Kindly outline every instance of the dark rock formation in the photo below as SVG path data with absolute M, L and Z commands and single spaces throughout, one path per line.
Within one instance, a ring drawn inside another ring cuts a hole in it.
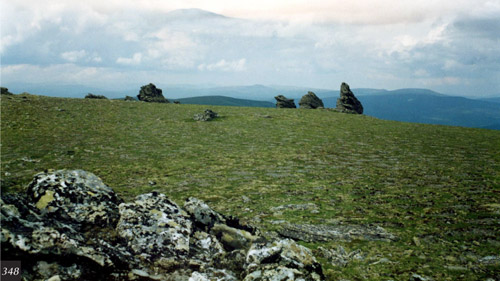
M 103 95 L 95 95 L 91 93 L 89 93 L 84 97 L 87 99 L 106 99 L 108 98 Z
M 292 240 L 265 240 L 257 229 L 240 223 L 238 219 L 217 213 L 206 204 L 195 198 L 189 198 L 182 208 L 163 194 L 155 192 L 140 195 L 132 202 L 125 203 L 95 175 L 81 170 L 70 171 L 62 170 L 37 174 L 25 194 L 3 194 L 1 200 L 1 234 L 2 260 L 23 260 L 22 280 L 248 280 L 324 280 L 322 269 L 309 249 L 297 244 Z
M 340 96 L 337 100 L 336 110 L 345 113 L 363 114 L 363 107 L 358 99 L 355 97 L 348 84 L 343 82 L 341 85 L 340 92 Z
M 181 104 L 181 102 L 179 101 L 174 101 L 174 104 Z
M 310 242 L 344 241 L 360 240 L 371 241 L 393 241 L 397 240 L 397 237 L 387 231 L 383 228 L 378 226 L 350 225 L 312 225 L 306 224 L 302 225 L 298 224 L 284 224 L 279 232 L 279 234 L 284 237 Z
M 199 121 L 210 121 L 218 117 L 218 114 L 209 109 L 206 109 L 203 113 L 195 114 L 193 118 L 194 120 Z
M 310 90 L 307 94 L 302 97 L 299 103 L 300 108 L 311 109 L 324 108 L 324 105 L 321 99 L 320 99 L 312 92 Z
M 279 95 L 275 97 L 275 98 L 277 102 L 276 104 L 276 108 L 296 108 L 296 106 L 293 99 L 288 99 L 284 96 L 283 95 Z
M 0 87 L 1 89 L 1 95 L 13 95 L 12 93 L 8 91 L 8 88 L 2 87 Z
M 140 101 L 151 102 L 165 103 L 169 103 L 169 101 L 163 96 L 162 91 L 162 90 L 158 88 L 153 84 L 151 83 L 149 84 L 141 87 L 141 89 L 138 96 L 137 96 Z
M 127 101 L 137 101 L 135 98 L 127 95 L 124 100 Z

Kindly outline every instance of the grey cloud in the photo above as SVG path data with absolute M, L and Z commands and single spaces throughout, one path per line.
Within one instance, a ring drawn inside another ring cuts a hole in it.
M 124 79 L 119 75 L 112 75 L 113 70 L 129 77 L 140 77 L 145 80 L 150 77 L 172 82 L 203 82 L 252 84 L 263 83 L 336 88 L 341 81 L 353 81 L 357 87 L 374 87 L 389 88 L 437 85 L 446 92 L 463 89 L 472 93 L 473 83 L 483 83 L 489 78 L 492 90 L 498 89 L 499 82 L 491 82 L 498 74 L 500 57 L 498 53 L 499 21 L 495 18 L 460 18 L 446 25 L 443 19 L 436 24 L 420 23 L 410 26 L 381 26 L 328 23 L 316 24 L 312 22 L 302 23 L 248 20 L 227 17 L 200 10 L 193 9 L 175 11 L 171 13 L 119 11 L 104 16 L 94 15 L 94 20 L 86 21 L 70 13 L 62 14 L 59 21 L 40 21 L 40 30 L 26 35 L 23 41 L 7 47 L 2 54 L 2 63 L 6 65 L 27 64 L 38 65 L 43 67 L 71 62 L 80 68 L 93 67 L 100 71 L 106 67 L 106 74 L 113 79 Z M 415 39 L 415 43 L 401 48 L 393 48 L 399 37 L 406 35 Z M 432 38 L 432 29 L 441 26 L 447 27 Z M 460 83 L 467 80 L 468 86 Z M 216 75 L 222 71 L 225 75 Z
M 468 35 L 470 39 L 481 38 L 486 38 L 492 40 L 496 40 L 500 39 L 500 17 L 496 17 L 494 18 L 462 18 L 454 22 L 453 28 L 460 33 Z

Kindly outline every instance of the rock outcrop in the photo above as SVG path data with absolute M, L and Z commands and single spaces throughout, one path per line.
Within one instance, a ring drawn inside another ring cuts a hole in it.
M 139 95 L 137 96 L 140 101 L 149 102 L 165 103 L 169 103 L 169 101 L 163 96 L 162 91 L 161 89 L 157 88 L 154 84 L 150 83 L 150 84 L 142 86 L 140 90 Z
M 324 108 L 324 105 L 321 99 L 318 98 L 313 92 L 309 91 L 306 95 L 303 96 L 299 102 L 299 104 L 300 108 L 311 109 Z
M 285 224 L 278 232 L 283 237 L 291 238 L 297 240 L 309 242 L 347 241 L 357 240 L 372 241 L 396 241 L 398 238 L 394 235 L 388 232 L 383 228 L 379 226 L 365 225 L 321 225 L 299 224 Z
M 91 93 L 89 93 L 84 97 L 87 99 L 106 99 L 108 98 L 103 95 L 95 95 Z
M 0 87 L 1 89 L 1 95 L 14 95 L 10 92 L 9 92 L 8 88 L 4 87 Z
M 22 280 L 248 280 L 324 280 L 322 269 L 310 250 L 288 239 L 266 240 L 256 228 L 243 224 L 236 218 L 219 214 L 202 201 L 195 198 L 188 198 L 181 208 L 164 194 L 156 192 L 138 195 L 133 202 L 124 202 L 94 174 L 80 170 L 61 170 L 37 174 L 29 186 L 26 194 L 4 194 L 1 199 L 1 234 L 2 260 L 23 260 Z
M 279 95 L 275 97 L 275 98 L 277 102 L 276 104 L 276 108 L 296 108 L 296 106 L 293 99 L 289 99 L 282 95 Z
M 209 109 L 206 109 L 203 113 L 195 114 L 192 118 L 196 121 L 210 121 L 218 117 L 218 114 L 215 112 Z
M 124 99 L 126 101 L 137 101 L 134 97 L 130 96 L 127 95 Z
M 340 96 L 337 100 L 336 110 L 340 112 L 346 113 L 361 114 L 363 113 L 363 107 L 359 100 L 355 97 L 348 84 L 343 82 L 341 85 L 340 92 Z

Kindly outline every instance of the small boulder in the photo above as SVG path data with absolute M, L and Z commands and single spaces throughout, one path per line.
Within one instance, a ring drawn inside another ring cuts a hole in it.
M 321 99 L 318 98 L 313 92 L 309 91 L 307 94 L 302 97 L 299 103 L 300 107 L 300 108 L 311 109 L 324 108 L 324 105 Z
M 108 98 L 103 95 L 95 95 L 91 93 L 89 93 L 84 97 L 87 99 L 106 99 Z
M 154 84 L 150 83 L 150 84 L 142 86 L 140 90 L 139 95 L 137 96 L 140 101 L 149 102 L 165 103 L 169 103 L 169 101 L 163 96 L 162 91 L 161 89 L 157 88 Z
M 275 98 L 277 102 L 276 104 L 276 108 L 296 108 L 296 106 L 293 99 L 289 99 L 282 95 L 279 95 L 275 97 Z
M 204 113 L 195 114 L 193 118 L 196 121 L 210 121 L 218 117 L 219 117 L 217 113 L 209 109 L 205 109 Z
M 336 110 L 340 112 L 346 113 L 361 114 L 363 113 L 363 107 L 359 100 L 355 97 L 348 84 L 343 82 L 341 85 L 340 92 L 340 96 L 337 100 Z

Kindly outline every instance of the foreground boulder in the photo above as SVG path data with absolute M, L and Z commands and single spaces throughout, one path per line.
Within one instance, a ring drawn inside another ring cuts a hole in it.
M 279 95 L 275 97 L 275 98 L 277 102 L 276 104 L 276 108 L 296 108 L 296 106 L 293 99 L 289 99 L 282 95 Z
M 106 99 L 108 98 L 103 95 L 95 95 L 91 93 L 89 93 L 84 97 L 87 99 Z
M 163 96 L 162 91 L 161 89 L 157 88 L 154 84 L 150 83 L 150 84 L 142 86 L 140 90 L 139 95 L 137 96 L 140 101 L 149 102 L 165 103 L 169 103 L 169 101 Z
M 140 195 L 132 202 L 125 203 L 95 175 L 81 170 L 70 171 L 62 170 L 37 174 L 29 186 L 26 194 L 3 194 L 1 201 L 1 234 L 2 260 L 22 260 L 22 280 L 248 280 L 324 280 L 322 269 L 310 250 L 288 239 L 267 241 L 256 228 L 243 224 L 236 218 L 217 213 L 201 200 L 189 198 L 182 208 L 163 194 L 155 192 Z
M 343 82 L 341 85 L 340 92 L 340 96 L 337 100 L 336 110 L 345 113 L 363 114 L 363 107 L 359 100 L 355 97 L 348 84 Z
M 313 92 L 309 91 L 306 95 L 303 96 L 299 102 L 299 104 L 300 108 L 311 109 L 324 108 L 324 105 L 321 99 L 318 98 Z
M 203 113 L 195 114 L 192 118 L 196 121 L 210 121 L 218 117 L 218 114 L 215 112 L 209 109 L 206 109 Z

